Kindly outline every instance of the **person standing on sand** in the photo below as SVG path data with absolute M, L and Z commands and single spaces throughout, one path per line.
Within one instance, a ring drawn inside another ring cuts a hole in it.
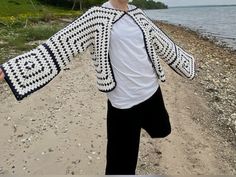
M 89 49 L 94 63 L 95 71 L 97 78 L 97 86 L 99 90 L 107 94 L 107 140 L 106 169 L 105 174 L 109 175 L 113 174 L 134 175 L 138 157 L 140 135 L 141 128 L 145 129 L 152 138 L 163 138 L 167 136 L 171 133 L 171 127 L 168 114 L 164 104 L 159 81 L 165 81 L 165 77 L 164 72 L 160 64 L 160 58 L 164 60 L 172 69 L 180 75 L 193 80 L 195 73 L 194 62 L 194 58 L 177 45 L 147 17 L 143 11 L 133 5 L 128 4 L 128 0 L 109 0 L 101 6 L 92 7 L 76 20 L 58 32 L 37 48 L 10 60 L 0 66 L 0 80 L 6 80 L 17 100 L 21 100 L 32 93 L 41 88 L 51 81 L 77 54 Z

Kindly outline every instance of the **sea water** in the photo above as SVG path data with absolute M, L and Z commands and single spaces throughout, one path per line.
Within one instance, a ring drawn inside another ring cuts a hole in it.
M 210 38 L 213 38 L 217 40 L 226 45 L 236 51 L 236 6 L 231 6 L 208 6 L 186 7 L 178 7 L 166 9 L 150 10 L 145 10 L 146 14 L 153 20 L 165 21 L 169 23 L 177 25 L 181 25 L 189 28 L 200 33 L 201 34 Z

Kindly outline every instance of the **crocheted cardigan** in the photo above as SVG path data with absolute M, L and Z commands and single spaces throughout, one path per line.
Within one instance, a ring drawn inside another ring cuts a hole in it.
M 116 84 L 109 57 L 109 50 L 110 34 L 113 24 L 117 22 L 123 15 L 127 14 L 133 19 L 140 28 L 143 34 L 146 51 L 152 64 L 155 69 L 158 79 L 165 82 L 165 76 L 162 68 L 160 64 L 160 58 L 164 60 L 172 69 L 182 76 L 192 79 L 194 76 L 194 58 L 178 46 L 161 30 L 149 19 L 141 9 L 135 8 L 126 12 L 119 10 L 103 7 L 96 7 L 91 8 L 74 21 L 51 37 L 44 43 L 32 50 L 9 60 L 0 66 L 5 74 L 5 79 L 15 96 L 17 100 L 21 100 L 30 94 L 43 87 L 53 79 L 77 54 L 89 49 L 90 49 L 91 57 L 94 63 L 97 79 L 97 86 L 100 91 L 108 92 L 114 89 Z

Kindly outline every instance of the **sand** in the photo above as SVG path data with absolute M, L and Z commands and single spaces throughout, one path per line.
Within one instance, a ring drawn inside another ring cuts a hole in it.
M 84 53 L 77 57 L 68 65 L 67 69 L 63 71 L 52 81 L 48 85 L 18 103 L 6 83 L 0 84 L 1 91 L 0 96 L 1 103 L 0 114 L 0 174 L 9 175 L 79 175 L 103 175 L 105 167 L 106 137 L 106 95 L 97 90 L 93 65 L 88 53 Z M 189 81 L 179 76 L 166 65 L 165 69 L 167 81 L 161 85 L 166 106 L 169 113 L 172 126 L 172 133 L 165 139 L 151 139 L 146 132 L 142 131 L 138 164 L 137 169 L 137 174 L 148 175 L 236 175 L 236 163 L 235 134 L 225 125 L 218 124 L 215 110 L 211 106 L 210 98 L 205 93 L 201 82 L 205 72 L 199 72 L 197 77 L 193 81 Z M 216 52 L 216 45 L 206 40 L 199 38 L 197 34 L 179 27 L 165 24 L 159 25 L 180 45 L 192 54 L 196 54 L 196 60 L 200 66 L 204 64 L 208 52 L 203 50 L 205 45 L 211 47 L 210 53 Z M 225 49 L 220 49 L 224 54 L 228 54 L 235 59 L 235 54 Z M 235 68 L 235 62 L 231 66 Z

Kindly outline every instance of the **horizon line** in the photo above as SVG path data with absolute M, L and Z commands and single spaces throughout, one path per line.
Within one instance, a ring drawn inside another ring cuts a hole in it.
M 226 4 L 228 5 L 224 4 L 220 5 L 221 4 L 217 5 L 219 4 L 213 5 L 214 4 L 210 5 L 212 4 L 208 5 L 188 5 L 174 6 L 168 6 L 168 8 L 181 8 L 196 7 L 209 7 L 224 6 L 236 6 L 236 4 Z

